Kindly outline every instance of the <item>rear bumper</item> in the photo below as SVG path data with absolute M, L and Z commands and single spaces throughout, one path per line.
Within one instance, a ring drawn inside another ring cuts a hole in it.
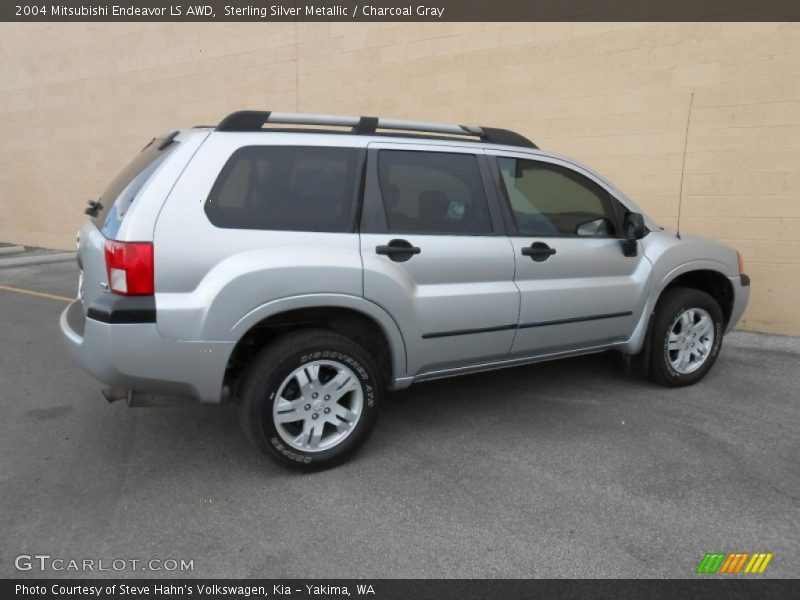
M 729 278 L 732 285 L 734 293 L 734 302 L 731 314 L 731 317 L 726 329 L 726 333 L 732 331 L 743 315 L 746 309 L 749 300 L 750 288 L 750 278 L 746 275 L 741 275 Z
M 60 318 L 60 328 L 69 354 L 86 371 L 100 381 L 113 387 L 145 392 L 189 396 L 208 403 L 220 403 L 224 375 L 228 360 L 235 344 L 231 342 L 174 341 L 165 339 L 158 333 L 155 323 L 108 323 L 83 316 L 83 307 L 77 299 L 63 311 Z

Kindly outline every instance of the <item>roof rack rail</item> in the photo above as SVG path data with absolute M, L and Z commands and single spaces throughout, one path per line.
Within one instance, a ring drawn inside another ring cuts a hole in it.
M 524 147 L 535 149 L 539 148 L 532 141 L 518 133 L 504 129 L 477 126 L 390 119 L 375 117 L 295 113 L 284 113 L 265 111 L 244 110 L 229 114 L 216 127 L 216 131 L 260 131 L 264 124 L 308 125 L 350 127 L 353 134 L 375 134 L 378 129 L 422 133 L 477 137 L 479 141 L 486 143 Z

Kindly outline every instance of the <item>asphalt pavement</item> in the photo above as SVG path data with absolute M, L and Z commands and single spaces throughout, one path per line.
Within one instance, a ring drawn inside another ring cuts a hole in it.
M 739 333 L 727 337 L 716 366 L 700 384 L 673 391 L 624 375 L 618 355 L 610 353 L 421 384 L 389 395 L 373 437 L 351 462 L 330 471 L 306 475 L 288 472 L 257 453 L 240 433 L 235 407 L 128 408 L 123 402 L 108 404 L 99 393 L 99 385 L 72 363 L 62 346 L 57 317 L 78 286 L 75 263 L 0 269 L 0 577 L 84 577 L 88 576 L 291 577 L 691 577 L 706 552 L 769 552 L 775 554 L 763 577 L 795 577 L 800 568 L 800 339 Z M 110 573 L 14 569 L 15 557 L 37 553 L 63 559 L 192 560 L 193 572 L 140 572 L 132 568 Z M 37 291 L 45 295 L 23 294 L 1 286 Z

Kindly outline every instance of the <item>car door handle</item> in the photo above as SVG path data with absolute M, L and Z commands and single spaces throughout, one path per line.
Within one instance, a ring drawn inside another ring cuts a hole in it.
M 540 242 L 533 242 L 530 247 L 524 247 L 521 251 L 522 255 L 531 257 L 534 262 L 541 262 L 547 260 L 552 255 L 556 254 L 556 249 L 549 247 L 546 243 Z
M 413 246 L 408 240 L 399 239 L 393 239 L 386 245 L 380 245 L 376 247 L 376 254 L 385 255 L 395 262 L 404 262 L 408 260 L 414 255 L 421 253 L 421 248 Z

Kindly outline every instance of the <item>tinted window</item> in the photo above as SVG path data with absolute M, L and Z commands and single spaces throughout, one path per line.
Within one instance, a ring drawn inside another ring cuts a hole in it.
M 163 138 L 159 138 L 151 141 L 117 176 L 109 185 L 99 199 L 103 208 L 93 220 L 106 238 L 115 238 L 123 220 L 139 192 L 168 154 L 178 143 L 173 142 L 162 149 L 160 145 Z
M 342 148 L 268 146 L 252 146 L 238 149 L 226 163 L 212 189 L 205 205 L 206 215 L 215 226 L 230 228 L 339 232 L 352 230 L 351 211 L 358 154 L 358 150 Z
M 587 178 L 569 169 L 548 163 L 510 158 L 497 158 L 505 193 L 511 206 L 520 235 L 539 236 L 572 236 L 579 235 L 612 236 L 616 234 L 612 200 L 608 192 Z
M 476 157 L 472 155 L 428 152 L 382 150 L 378 154 L 378 177 L 389 229 L 396 232 L 450 233 L 459 234 L 483 234 L 492 232 L 486 199 Z

